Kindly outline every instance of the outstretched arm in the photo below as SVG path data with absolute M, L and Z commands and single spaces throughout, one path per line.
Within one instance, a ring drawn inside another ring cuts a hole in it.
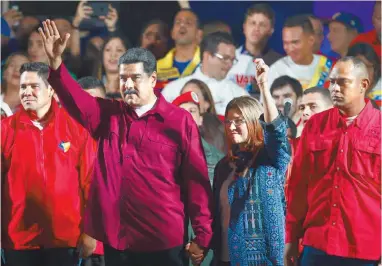
M 39 32 L 42 38 L 45 51 L 49 59 L 50 73 L 48 81 L 55 91 L 59 98 L 61 103 L 71 116 L 75 119 L 82 125 L 94 136 L 95 132 L 100 124 L 101 118 L 101 106 L 104 108 L 112 104 L 111 102 L 107 103 L 106 100 L 97 99 L 91 96 L 83 90 L 80 86 L 71 76 L 62 62 L 62 56 L 71 35 L 67 33 L 64 37 L 61 37 L 54 22 L 49 20 L 43 21 L 43 29 L 39 27 Z
M 263 124 L 264 140 L 264 147 L 274 167 L 275 167 L 284 172 L 285 172 L 290 159 L 290 150 L 287 135 L 287 124 L 284 118 L 279 113 L 268 87 L 268 78 L 269 68 L 262 59 L 256 59 L 255 62 L 257 71 L 256 76 L 257 82 L 263 99 L 264 113 L 264 118 L 265 124 Z M 279 182 L 284 183 L 284 178 Z
M 254 62 L 256 65 L 256 80 L 261 93 L 263 99 L 264 113 L 264 119 L 266 123 L 270 123 L 272 122 L 278 117 L 279 113 L 276 106 L 269 89 L 268 84 L 269 66 L 267 66 L 263 60 L 264 59 L 255 59 Z

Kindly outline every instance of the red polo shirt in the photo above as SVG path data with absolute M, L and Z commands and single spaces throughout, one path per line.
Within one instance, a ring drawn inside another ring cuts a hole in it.
M 286 224 L 286 242 L 289 243 L 303 237 L 303 244 L 323 251 L 330 255 L 352 258 L 375 260 L 379 259 L 381 255 L 381 161 L 381 112 L 374 108 L 369 101 L 366 106 L 349 127 L 337 108 L 333 108 L 313 116 L 306 124 L 294 157 L 291 177 L 289 181 Z

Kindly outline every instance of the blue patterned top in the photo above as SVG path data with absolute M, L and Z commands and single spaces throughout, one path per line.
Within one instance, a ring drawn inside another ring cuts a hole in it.
M 271 124 L 262 123 L 264 134 L 264 147 L 259 153 L 255 162 L 256 167 L 250 169 L 245 177 L 239 177 L 228 187 L 228 198 L 231 209 L 228 233 L 229 257 L 232 266 L 253 266 L 282 266 L 285 236 L 284 191 L 285 174 L 290 158 L 290 150 L 287 138 L 287 122 L 278 117 Z M 220 258 L 221 228 L 221 218 L 219 202 L 221 185 L 227 179 L 231 172 L 228 159 L 224 158 L 218 164 L 215 171 L 214 191 L 215 201 L 214 238 L 213 240 L 216 260 Z

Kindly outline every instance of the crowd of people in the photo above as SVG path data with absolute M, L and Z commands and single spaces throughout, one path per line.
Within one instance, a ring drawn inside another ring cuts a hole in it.
M 99 17 L 105 24 L 105 34 L 95 35 L 81 30 L 80 24 L 91 17 L 93 10 L 85 1 L 80 1 L 72 22 L 59 17 L 42 21 L 11 8 L 2 15 L 2 54 L 5 58 L 2 68 L 1 116 L 1 227 L 2 266 L 179 266 L 183 265 L 224 266 L 343 266 L 376 266 L 381 260 L 381 38 L 381 2 L 376 0 L 372 17 L 374 30 L 364 33 L 361 21 L 354 14 L 339 12 L 326 22 L 329 28 L 328 39 L 338 58 L 328 58 L 319 50 L 324 39 L 323 20 L 310 13 L 287 18 L 281 31 L 285 57 L 269 47 L 269 38 L 274 34 L 275 16 L 270 4 L 260 3 L 249 7 L 243 19 L 244 43 L 237 47 L 228 24 L 218 20 L 203 26 L 194 10 L 182 8 L 175 15 L 172 28 L 156 18 L 144 26 L 137 48 L 122 34 L 118 11 L 110 3 L 107 15 Z M 169 45 L 171 38 L 175 47 Z

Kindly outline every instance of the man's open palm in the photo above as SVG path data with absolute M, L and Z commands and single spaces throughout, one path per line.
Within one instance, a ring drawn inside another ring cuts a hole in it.
M 49 20 L 47 20 L 43 22 L 43 30 L 40 26 L 39 31 L 39 32 L 43 40 L 43 43 L 45 51 L 50 61 L 52 61 L 56 60 L 61 57 L 66 47 L 70 35 L 68 32 L 62 39 L 57 28 L 54 22 Z

